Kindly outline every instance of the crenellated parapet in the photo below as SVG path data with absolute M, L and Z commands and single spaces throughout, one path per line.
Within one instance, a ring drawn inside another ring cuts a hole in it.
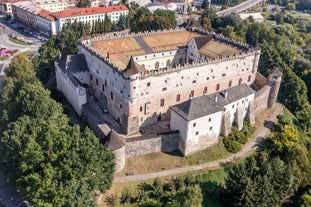
M 199 30 L 195 30 L 195 32 L 206 35 L 212 35 L 215 40 L 240 48 L 242 52 L 235 54 L 220 56 L 213 58 L 208 57 L 203 55 L 204 60 L 200 61 L 195 61 L 191 63 L 188 63 L 177 65 L 162 68 L 139 72 L 139 78 L 141 78 L 177 71 L 200 66 L 205 65 L 213 64 L 221 62 L 226 61 L 242 58 L 252 55 L 257 56 L 261 53 L 259 48 L 252 48 L 248 45 L 244 43 L 233 40 L 229 38 L 225 37 L 221 34 L 211 33 L 205 31 Z M 185 31 L 185 28 L 179 28 L 177 29 L 173 29 L 157 31 L 150 31 L 134 33 L 124 33 L 126 32 L 108 34 L 101 36 L 95 37 L 91 39 L 80 41 L 80 45 L 102 61 L 109 66 L 116 72 L 120 74 L 124 79 L 132 79 L 124 70 L 124 69 L 119 67 L 115 64 L 109 60 L 109 54 L 106 55 L 101 53 L 96 49 L 92 46 L 92 42 L 96 41 L 100 41 L 112 39 L 116 39 L 143 36 L 154 34 L 168 33 L 172 32 Z
M 184 70 L 205 65 L 209 65 L 221 62 L 237 59 L 246 57 L 252 55 L 254 55 L 258 53 L 258 50 L 252 50 L 252 49 L 247 51 L 239 53 L 240 54 L 235 54 L 217 57 L 215 58 L 208 58 L 205 60 L 197 62 L 181 64 L 174 66 L 170 66 L 168 67 L 151 70 L 146 71 L 144 72 L 140 72 L 139 77 L 141 78 L 168 73 L 177 71 Z
M 126 32 L 111 33 L 100 36 L 94 37 L 87 40 L 81 41 L 82 44 L 86 44 L 91 45 L 92 42 L 99 41 L 115 39 L 126 38 L 137 37 L 141 36 L 145 36 L 155 34 L 159 34 L 175 32 L 184 31 L 186 30 L 183 28 L 176 28 L 174 29 L 168 29 L 160 30 L 154 31 L 156 30 L 141 32 L 134 33 Z

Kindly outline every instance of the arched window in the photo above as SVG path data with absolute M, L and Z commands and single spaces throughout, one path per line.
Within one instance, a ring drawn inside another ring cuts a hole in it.
M 166 65 L 168 68 L 171 64 L 171 60 L 169 58 L 166 63 Z
M 156 62 L 155 65 L 155 69 L 159 69 L 159 62 Z

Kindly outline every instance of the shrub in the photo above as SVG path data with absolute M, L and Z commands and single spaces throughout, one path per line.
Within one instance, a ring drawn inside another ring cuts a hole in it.
M 232 153 L 235 153 L 241 150 L 241 144 L 238 142 L 234 140 L 229 136 L 228 136 L 224 138 L 223 141 L 224 144 L 227 150 Z

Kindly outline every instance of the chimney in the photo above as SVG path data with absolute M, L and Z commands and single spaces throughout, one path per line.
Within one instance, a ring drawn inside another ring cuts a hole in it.
M 216 94 L 214 100 L 217 104 L 218 99 L 217 95 Z
M 226 89 L 224 92 L 224 97 L 227 98 L 228 93 Z

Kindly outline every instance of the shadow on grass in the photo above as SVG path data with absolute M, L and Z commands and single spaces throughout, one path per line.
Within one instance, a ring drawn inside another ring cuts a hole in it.
M 183 155 L 180 150 L 174 150 L 176 151 L 168 152 L 164 152 L 162 153 L 167 154 L 173 156 L 179 157 L 183 157 Z
M 199 183 L 203 196 L 203 206 L 207 206 L 220 207 L 222 206 L 221 202 L 221 198 L 224 191 L 223 187 L 221 185 L 214 181 L 209 181 L 207 182 Z

